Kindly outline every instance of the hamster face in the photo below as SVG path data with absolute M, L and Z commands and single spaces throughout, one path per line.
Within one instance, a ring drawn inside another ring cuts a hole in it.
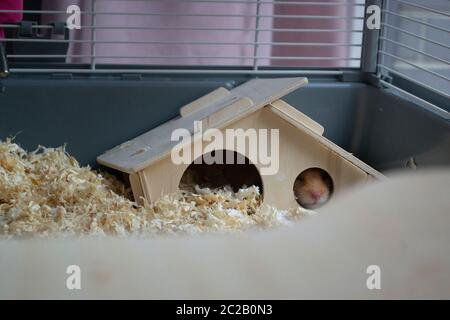
M 318 168 L 312 168 L 304 171 L 298 176 L 294 184 L 294 194 L 297 201 L 301 206 L 307 209 L 315 209 L 320 207 L 328 201 L 333 191 L 333 186 L 331 178 L 327 172 Z

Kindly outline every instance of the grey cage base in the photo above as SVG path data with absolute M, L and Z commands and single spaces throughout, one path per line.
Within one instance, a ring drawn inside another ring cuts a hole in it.
M 164 122 L 177 116 L 181 106 L 221 86 L 232 88 L 249 78 L 241 75 L 199 77 L 176 75 L 135 80 L 117 80 L 112 77 L 43 80 L 35 76 L 22 75 L 0 81 L 0 137 L 17 136 L 16 141 L 29 150 L 41 145 L 57 147 L 67 142 L 67 150 L 77 158 L 83 166 L 87 164 L 96 167 L 95 158 L 102 152 L 151 129 Z M 376 169 L 384 172 L 405 167 L 406 162 L 413 157 L 419 169 L 434 166 L 450 166 L 450 121 L 414 102 L 398 95 L 396 90 L 382 89 L 360 82 L 342 82 L 329 78 L 317 79 L 311 76 L 309 85 L 286 96 L 285 100 L 325 127 L 325 136 Z

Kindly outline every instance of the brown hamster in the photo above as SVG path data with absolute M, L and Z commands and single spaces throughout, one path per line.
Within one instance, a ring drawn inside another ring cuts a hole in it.
M 324 170 L 319 168 L 311 168 L 302 172 L 296 179 L 294 185 L 294 194 L 297 201 L 301 206 L 307 209 L 315 209 L 320 207 L 328 201 L 333 191 L 333 185 L 332 180 L 328 173 Z

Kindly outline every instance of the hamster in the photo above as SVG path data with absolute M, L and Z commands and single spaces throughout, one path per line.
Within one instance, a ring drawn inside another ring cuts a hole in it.
M 302 172 L 296 179 L 294 185 L 294 194 L 297 201 L 301 206 L 307 209 L 315 209 L 324 205 L 329 199 L 333 191 L 333 185 L 332 180 L 328 173 L 324 170 L 319 168 L 311 168 Z

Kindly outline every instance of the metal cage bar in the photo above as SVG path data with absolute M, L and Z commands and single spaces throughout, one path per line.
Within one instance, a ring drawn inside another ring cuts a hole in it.
M 271 32 L 296 32 L 319 33 L 323 32 L 328 33 L 346 32 L 347 33 L 361 33 L 364 31 L 361 29 L 335 29 L 331 28 L 327 29 L 319 29 L 309 28 L 305 29 L 293 28 L 221 28 L 191 27 L 187 26 L 179 27 L 144 27 L 122 26 L 101 26 L 83 25 L 79 27 L 82 29 L 111 30 L 163 30 L 186 30 L 209 31 L 248 31 Z M 20 29 L 20 25 L 14 24 L 0 24 L 0 28 L 16 29 Z M 50 25 L 32 25 L 31 28 L 36 29 L 53 29 L 54 27 Z
M 378 78 L 380 83 L 392 90 L 404 80 L 442 97 L 449 98 L 450 90 L 450 22 L 450 4 L 445 8 L 436 7 L 432 2 L 418 3 L 414 0 L 337 0 L 333 1 L 215 0 L 92 0 L 90 7 L 81 8 L 82 23 L 79 30 L 71 30 L 65 26 L 68 37 L 40 36 L 46 33 L 53 34 L 56 27 L 44 19 L 33 24 L 27 24 L 28 31 L 39 36 L 23 36 L 21 32 L 24 25 L 17 23 L 4 23 L 0 25 L 10 35 L 1 41 L 10 48 L 35 47 L 37 51 L 17 50 L 8 51 L 7 58 L 13 60 L 11 72 L 111 73 L 210 74 L 288 75 L 326 75 L 341 76 L 347 72 L 371 74 Z M 34 10 L 0 10 L 8 13 L 38 14 L 42 17 L 64 17 L 67 12 L 56 6 Z M 369 30 L 365 22 L 369 14 L 366 9 L 373 4 L 381 7 L 381 30 Z M 193 5 L 192 10 L 170 11 L 167 6 L 155 7 L 151 3 Z M 143 9 L 118 10 L 114 3 L 138 3 Z M 124 39 L 112 36 L 118 32 L 137 36 Z M 245 10 L 226 10 L 233 5 L 242 5 Z M 45 48 L 65 48 L 65 52 L 46 51 Z M 133 23 L 123 22 L 125 18 L 133 18 Z M 406 90 L 398 87 L 399 92 Z
M 175 66 L 179 63 L 201 69 L 205 66 L 205 73 L 215 73 L 210 67 L 250 67 L 256 72 L 262 67 L 271 65 L 275 67 L 280 66 L 294 69 L 313 68 L 328 70 L 333 74 L 335 68 L 356 69 L 361 65 L 362 40 L 364 14 L 358 14 L 357 8 L 365 8 L 365 0 L 345 1 L 279 1 L 257 0 L 130 0 L 125 3 L 143 3 L 147 9 L 149 3 L 166 3 L 207 5 L 203 11 L 189 10 L 176 12 L 168 11 L 167 6 L 157 10 L 135 10 L 119 11 L 108 3 L 124 3 L 124 0 L 92 0 L 90 7 L 79 8 L 82 18 L 81 30 L 70 30 L 70 37 L 66 39 L 51 37 L 8 37 L 2 41 L 8 45 L 17 47 L 23 45 L 50 46 L 69 45 L 67 53 L 25 52 L 9 52 L 8 57 L 18 63 L 22 61 L 39 63 L 40 69 L 52 68 L 51 59 L 64 59 L 68 66 L 77 63 L 88 63 L 94 72 L 98 65 L 106 63 L 149 65 L 153 67 L 159 64 Z M 219 19 L 223 22 L 205 26 L 194 23 L 190 20 L 182 24 L 173 23 L 151 24 L 146 23 L 132 24 L 118 23 L 110 19 L 108 23 L 100 22 L 103 18 L 112 16 L 143 19 L 151 18 L 160 19 L 166 18 L 193 19 Z M 57 6 L 33 10 L 26 9 L 19 11 L 24 14 L 39 14 L 43 17 L 67 14 Z M 142 34 L 141 38 L 118 39 L 105 37 L 105 33 L 128 31 Z M 238 11 L 216 10 L 220 4 L 228 6 L 238 4 L 254 6 L 254 11 Z M 37 33 L 46 30 L 52 32 L 53 26 L 38 22 L 28 27 Z M 0 26 L 19 35 L 22 25 L 7 23 Z M 173 32 L 186 34 L 198 32 L 195 37 L 183 39 L 176 37 L 164 36 Z M 176 51 L 183 46 L 189 46 L 193 48 L 189 54 Z M 211 54 L 214 48 L 228 48 L 223 50 L 223 54 Z M 155 53 L 164 47 L 172 54 Z M 224 24 L 222 19 L 231 19 L 232 23 Z M 0 12 L 17 12 L 19 10 L 0 10 Z M 243 26 L 234 21 L 246 21 Z M 87 30 L 88 37 L 82 35 L 83 30 Z M 120 48 L 133 48 L 127 52 Z M 198 37 L 198 33 L 202 33 L 204 39 Z M 353 48 L 351 56 L 347 48 Z M 289 8 L 280 11 L 274 8 Z M 199 65 L 194 63 L 203 59 Z M 108 50 L 114 46 L 117 50 Z M 161 64 L 161 59 L 168 60 Z M 222 62 L 214 63 L 214 59 Z M 89 47 L 89 52 L 83 51 Z M 316 34 L 315 38 L 309 35 Z
M 416 3 L 412 0 L 395 0 L 389 1 L 383 0 L 383 16 L 378 55 L 377 72 L 384 86 L 397 91 L 400 95 L 415 96 L 421 105 L 445 118 L 450 120 L 450 35 L 450 3 L 438 2 Z M 415 86 L 422 88 L 419 93 L 409 91 Z M 434 105 L 430 100 L 439 101 L 440 105 Z M 442 99 L 437 97 L 441 97 L 448 102 L 441 104 Z M 434 94 L 436 98 L 432 98 Z

